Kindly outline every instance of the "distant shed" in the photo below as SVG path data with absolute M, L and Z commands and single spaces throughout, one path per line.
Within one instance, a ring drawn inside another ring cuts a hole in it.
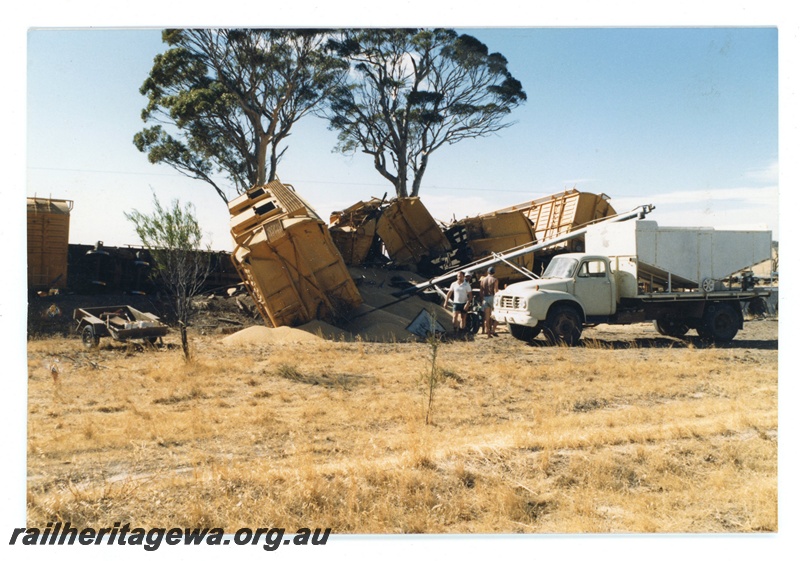
M 67 282 L 68 245 L 70 213 L 73 207 L 73 201 L 48 198 L 28 197 L 27 202 L 27 237 L 28 283 L 30 289 L 66 288 Z

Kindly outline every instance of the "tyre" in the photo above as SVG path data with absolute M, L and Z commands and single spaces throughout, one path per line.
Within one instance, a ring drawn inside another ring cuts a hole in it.
M 768 312 L 768 307 L 766 302 L 764 298 L 760 297 L 755 298 L 748 303 L 747 308 L 748 313 L 754 316 L 759 317 L 764 315 Z
M 733 307 L 724 303 L 717 303 L 708 305 L 703 317 L 702 325 L 697 328 L 698 333 L 702 338 L 712 340 L 719 343 L 723 343 L 731 341 L 738 332 L 741 322 L 741 317 Z
M 661 319 L 654 320 L 654 325 L 659 334 L 666 336 L 679 338 L 684 336 L 688 332 L 689 328 L 687 324 L 683 320 L 672 317 L 659 318 Z
M 550 312 L 546 321 L 544 332 L 548 341 L 554 344 L 564 343 L 569 346 L 574 346 L 580 338 L 582 329 L 582 324 L 581 319 L 577 311 L 573 308 L 569 306 L 555 306 Z
M 469 312 L 466 316 L 466 328 L 468 333 L 474 334 L 478 333 L 483 325 L 483 318 L 476 312 Z
M 526 342 L 530 342 L 537 337 L 541 330 L 539 327 L 532 327 L 521 325 L 509 324 L 509 329 L 512 336 L 517 339 Z
M 156 336 L 152 337 L 149 337 L 145 338 L 145 342 L 149 345 L 154 347 L 157 343 L 159 338 Z
M 93 348 L 98 346 L 99 342 L 99 337 L 95 336 L 94 328 L 90 325 L 86 325 L 81 332 L 81 336 L 83 344 L 88 348 Z

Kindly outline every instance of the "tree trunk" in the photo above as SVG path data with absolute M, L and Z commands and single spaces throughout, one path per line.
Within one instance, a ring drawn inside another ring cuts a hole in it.
M 190 362 L 191 360 L 188 337 L 187 326 L 182 320 L 180 323 L 179 321 L 180 329 L 180 334 L 182 349 L 184 356 L 185 362 Z
M 255 184 L 248 187 L 250 188 L 256 185 L 264 185 L 266 182 L 266 171 L 267 149 L 269 144 L 266 140 L 266 137 L 259 137 L 256 141 L 256 146 L 254 147 L 257 159 L 257 168 L 255 180 Z
M 273 143 L 270 156 L 270 164 L 269 173 L 267 177 L 266 183 L 273 182 L 276 178 L 277 174 L 277 170 L 278 156 L 276 153 L 276 148 Z
M 422 178 L 426 170 L 428 162 L 428 154 L 422 154 L 420 161 L 420 166 L 416 171 L 415 176 L 413 181 L 411 197 L 417 197 L 419 193 Z
M 397 154 L 397 187 L 398 197 L 408 197 L 408 161 L 406 155 L 404 145 L 402 150 Z

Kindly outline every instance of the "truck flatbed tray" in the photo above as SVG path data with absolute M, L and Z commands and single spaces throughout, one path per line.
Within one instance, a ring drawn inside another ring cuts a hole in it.
M 698 291 L 696 292 L 677 292 L 647 293 L 639 295 L 633 299 L 644 301 L 667 301 L 690 300 L 746 300 L 751 298 L 764 297 L 770 297 L 771 291 L 722 291 L 704 292 Z

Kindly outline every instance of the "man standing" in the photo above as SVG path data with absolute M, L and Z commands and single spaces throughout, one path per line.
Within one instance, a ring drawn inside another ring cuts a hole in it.
M 495 323 L 491 316 L 494 305 L 494 297 L 498 290 L 499 285 L 498 280 L 494 275 L 494 267 L 488 267 L 487 275 L 482 278 L 480 282 L 480 296 L 483 302 L 484 314 L 484 330 L 488 338 L 496 337 L 495 327 Z
M 446 295 L 444 305 L 446 307 L 451 297 L 454 303 L 453 310 L 453 325 L 456 333 L 462 332 L 466 330 L 466 309 L 471 302 L 472 298 L 472 289 L 470 284 L 466 282 L 464 271 L 458 273 L 457 280 L 452 283 Z

